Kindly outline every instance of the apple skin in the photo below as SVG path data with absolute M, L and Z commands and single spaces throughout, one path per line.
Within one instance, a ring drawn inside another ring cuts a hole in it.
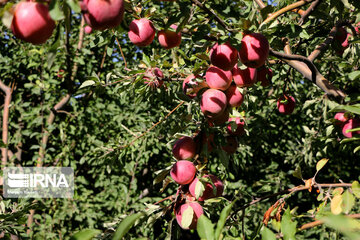
M 235 83 L 238 87 L 249 87 L 255 84 L 255 83 L 257 79 L 257 72 L 256 68 L 247 68 L 243 70 L 241 69 L 236 65 L 232 70 L 233 79 Z
M 162 80 L 160 80 L 164 78 L 163 72 L 160 69 L 156 67 L 157 68 L 149 68 L 144 74 L 143 80 L 144 79 L 147 81 L 143 82 L 148 85 L 152 88 L 155 89 L 155 88 L 159 88 L 163 85 L 164 81 Z
M 196 97 L 198 92 L 202 89 L 208 87 L 208 86 L 205 81 L 201 82 L 198 82 L 194 80 L 197 78 L 201 79 L 202 77 L 198 75 L 191 74 L 185 78 L 182 85 L 183 93 L 189 97 L 191 98 L 195 98 Z M 190 85 L 192 86 L 189 86 Z
M 175 213 L 177 222 L 181 228 L 186 229 L 184 230 L 191 229 L 196 229 L 197 223 L 198 218 L 203 214 L 204 214 L 202 206 L 198 203 L 194 201 L 195 202 L 188 202 L 183 204 L 176 208 Z M 194 213 L 191 225 L 187 228 L 182 227 L 181 223 L 182 221 L 182 216 L 185 211 L 188 207 L 191 207 L 193 209 Z
M 226 137 L 226 144 L 222 146 L 222 149 L 226 152 L 230 154 L 234 154 L 237 150 L 238 146 L 238 142 L 235 136 L 230 136 Z
M 196 144 L 192 138 L 187 136 L 183 136 L 176 141 L 173 147 L 172 152 L 175 158 L 179 160 L 181 160 L 192 159 L 196 154 Z
M 167 30 L 162 30 L 158 32 L 158 40 L 161 46 L 165 48 L 166 49 L 170 49 L 179 46 L 181 42 L 181 32 L 177 33 L 174 31 L 173 31 L 166 29 Z M 173 24 L 170 27 L 175 30 L 177 29 L 177 25 Z
M 286 115 L 290 115 L 293 111 L 295 107 L 296 103 L 294 97 L 285 95 L 278 99 L 277 104 L 278 111 L 282 114 Z M 286 99 L 287 99 L 287 103 L 282 103 L 281 101 L 285 100 Z
M 136 19 L 131 22 L 129 26 L 130 31 L 128 32 L 128 36 L 131 42 L 135 45 L 141 47 L 148 46 L 153 40 L 155 36 L 156 32 L 156 31 L 152 23 L 149 19 L 145 18 L 140 18 L 142 19 Z
M 213 89 L 207 89 L 202 95 L 200 102 L 200 106 L 201 110 L 205 116 L 209 118 L 213 118 L 219 116 L 225 109 L 227 105 L 227 99 L 225 93 L 219 90 Z
M 234 107 L 238 107 L 243 103 L 244 99 L 244 98 L 241 92 L 240 92 L 235 84 L 231 84 L 231 86 L 227 89 L 225 93 L 227 98 L 228 104 L 229 106 Z
M 87 24 L 91 27 L 96 30 L 103 30 L 117 27 L 121 22 L 123 18 L 124 12 L 124 0 L 84 0 L 81 5 L 81 7 L 84 13 L 84 17 Z
M 244 128 L 245 122 L 239 117 L 235 117 L 237 118 L 229 118 L 228 121 L 230 122 L 227 126 L 227 131 L 229 135 L 236 136 L 240 136 L 244 134 L 245 132 Z M 231 124 L 232 126 L 231 122 L 235 122 L 236 126 L 236 127 L 235 131 L 232 131 Z
M 345 137 L 350 138 L 354 137 L 355 135 L 360 134 L 360 131 L 350 132 L 345 132 L 350 129 L 359 128 L 360 126 L 360 119 L 349 119 L 344 125 L 342 129 L 342 132 Z
M 271 80 L 273 76 L 273 73 L 271 69 L 269 68 L 263 67 L 259 69 L 257 69 L 257 79 L 258 83 L 259 81 L 261 82 L 261 86 L 266 87 L 270 85 L 271 84 Z
M 345 112 L 339 112 L 335 114 L 334 119 L 336 120 L 335 123 L 335 124 L 339 126 L 343 126 L 346 122 L 347 120 L 348 122 L 348 118 L 345 116 Z
M 55 27 L 55 22 L 50 18 L 48 6 L 41 3 L 35 2 L 21 2 L 16 5 L 11 25 L 11 29 L 15 37 L 36 45 L 44 43 L 50 38 Z
M 194 178 L 196 173 L 196 169 L 195 165 L 191 162 L 186 160 L 180 160 L 174 164 L 170 172 L 171 177 L 172 177 L 175 182 L 181 185 L 185 185 L 191 183 Z
M 213 189 L 214 191 L 213 185 L 210 183 L 206 183 L 205 185 L 205 189 L 203 193 L 197 200 L 199 201 L 203 201 L 208 199 L 222 196 L 223 190 L 224 190 L 224 186 L 223 184 L 216 176 L 212 175 L 204 175 L 203 178 L 206 178 L 212 182 L 216 188 L 216 194 L 215 196 Z M 199 178 L 196 177 L 189 185 L 189 190 L 192 196 L 196 198 L 196 192 L 195 194 L 196 185 L 199 181 Z
M 237 62 L 238 58 L 238 51 L 233 47 L 231 45 L 228 41 L 227 43 L 219 45 L 218 43 L 215 44 L 210 51 L 210 60 L 213 65 L 225 71 L 228 71 L 232 69 Z
M 232 75 L 231 71 L 225 71 L 215 66 L 210 66 L 206 72 L 205 79 L 206 77 L 206 82 L 210 88 L 215 89 L 217 89 L 225 91 L 230 86 L 232 79 Z
M 86 34 L 91 34 L 92 32 L 92 28 L 90 26 L 86 26 L 85 25 L 84 30 Z
M 245 35 L 242 40 L 241 43 L 242 44 L 239 53 L 240 59 L 243 64 L 251 68 L 258 68 L 262 66 L 265 62 L 268 57 L 269 53 L 269 47 L 270 49 L 269 43 L 266 37 L 263 35 L 259 33 L 251 33 Z

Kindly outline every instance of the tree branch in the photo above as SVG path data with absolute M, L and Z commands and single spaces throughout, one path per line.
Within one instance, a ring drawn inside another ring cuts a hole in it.
M 11 100 L 11 92 L 12 94 L 11 88 L 7 86 L 0 80 L 0 86 L 1 90 L 5 93 L 4 106 L 3 116 L 2 129 L 2 140 L 4 144 L 8 144 L 8 126 L 9 112 L 9 108 Z M 5 167 L 7 163 L 8 149 L 7 145 L 6 147 L 1 147 L 2 157 L 2 162 L 1 160 L 2 167 Z
M 304 230 L 320 225 L 324 223 L 324 222 L 320 220 L 316 220 L 318 221 L 315 221 L 305 224 L 300 227 L 300 231 Z M 360 214 L 358 213 L 359 214 L 354 214 L 344 215 L 351 218 L 360 218 Z
M 304 14 L 301 15 L 301 19 L 299 21 L 299 25 L 301 25 L 305 22 L 307 18 L 312 12 L 321 2 L 323 0 L 315 0 L 310 6 L 304 13 Z
M 266 6 L 263 2 L 262 0 L 254 0 L 260 8 L 261 9 L 265 8 Z

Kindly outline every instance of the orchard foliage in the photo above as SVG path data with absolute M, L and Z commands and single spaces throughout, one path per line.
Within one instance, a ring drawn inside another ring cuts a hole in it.
M 1 1 L 0 48 L 0 81 L 2 108 L 2 166 L 54 166 L 73 167 L 75 174 L 75 193 L 73 199 L 0 199 L 0 236 L 5 238 L 36 239 L 214 239 L 359 239 L 360 157 L 360 36 L 360 2 L 356 0 L 329 1 L 313 0 L 242 1 L 224 0 L 201 1 L 197 0 L 154 1 L 146 0 L 59 0 L 22 2 L 12 0 Z M 30 18 L 19 11 L 25 4 L 41 10 Z M 185 162 L 184 172 L 177 175 L 176 166 Z M 48 24 L 41 23 L 41 15 L 48 19 Z M 137 34 L 142 29 L 148 30 L 143 34 Z

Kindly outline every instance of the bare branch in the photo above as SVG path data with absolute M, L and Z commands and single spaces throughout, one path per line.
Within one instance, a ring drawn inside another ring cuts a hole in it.
M 1 90 L 5 93 L 4 108 L 3 114 L 2 131 L 2 140 L 4 144 L 8 144 L 8 126 L 9 112 L 9 108 L 11 100 L 11 92 L 12 94 L 11 88 L 7 86 L 0 80 L 0 86 Z M 8 151 L 8 147 L 3 147 L 2 149 L 1 147 L 2 155 L 2 160 L 1 162 L 3 167 L 5 167 L 7 163 Z
M 262 0 L 254 0 L 260 8 L 261 9 L 265 8 L 266 6 L 263 2 Z
M 304 230 L 315 227 L 316 226 L 323 224 L 324 222 L 320 220 L 319 220 L 305 224 L 300 227 L 300 230 Z M 360 214 L 359 213 L 357 214 L 352 214 L 346 215 L 347 217 L 352 218 L 360 218 Z
M 315 0 L 310 6 L 304 13 L 304 14 L 301 15 L 301 19 L 299 21 L 299 25 L 301 25 L 305 22 L 307 18 L 312 12 L 321 2 L 323 0 Z

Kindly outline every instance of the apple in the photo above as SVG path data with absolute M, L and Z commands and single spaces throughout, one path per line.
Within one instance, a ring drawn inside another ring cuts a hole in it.
M 347 130 L 353 129 L 356 128 L 360 128 L 360 119 L 349 119 L 344 125 L 342 129 L 342 132 L 345 137 L 350 138 L 354 137 L 355 135 L 360 134 L 360 130 L 358 131 L 351 132 L 347 132 Z
M 235 66 L 232 70 L 233 79 L 235 83 L 238 87 L 249 87 L 255 84 L 255 83 L 257 79 L 257 73 L 256 68 L 252 68 L 240 69 L 236 64 Z
M 243 64 L 249 67 L 254 68 L 258 68 L 262 66 L 265 62 L 268 57 L 269 53 L 269 47 L 270 49 L 269 43 L 266 37 L 263 35 L 259 33 L 249 33 L 251 34 L 246 34 L 243 38 L 241 42 L 241 47 L 239 53 L 240 59 Z
M 258 83 L 259 81 L 261 82 L 261 86 L 267 87 L 268 86 L 271 84 L 271 80 L 273 75 L 272 70 L 269 68 L 264 67 L 257 69 L 257 79 Z
M 224 185 L 223 184 L 216 176 L 212 175 L 205 175 L 201 178 L 207 181 L 211 181 L 209 182 L 204 182 L 205 188 L 205 189 L 201 195 L 196 199 L 199 201 L 203 201 L 211 198 L 220 197 L 222 194 L 224 189 Z M 196 177 L 189 185 L 189 190 L 192 196 L 196 198 L 196 185 L 200 182 L 199 178 Z M 216 194 L 214 194 L 214 189 L 213 185 L 215 186 L 216 190 Z
M 191 162 L 186 160 L 180 160 L 173 165 L 171 171 L 170 169 L 170 174 L 174 181 L 179 184 L 182 185 L 188 184 L 191 183 L 194 178 L 196 173 L 196 169 L 195 165 Z
M 231 84 L 229 88 L 227 89 L 225 93 L 227 98 L 228 104 L 229 106 L 234 107 L 239 107 L 243 102 L 244 98 L 241 92 L 240 92 L 235 84 Z
M 197 221 L 199 217 L 203 214 L 204 214 L 202 206 L 198 203 L 194 201 L 195 202 L 188 202 L 181 205 L 175 209 L 175 213 L 177 222 L 181 228 L 185 229 L 195 229 L 197 225 Z M 182 224 L 182 216 L 184 213 L 189 207 L 192 208 L 194 214 L 193 215 L 192 221 L 189 227 L 184 227 Z
M 81 5 L 81 6 L 86 23 L 91 27 L 96 30 L 103 30 L 117 27 L 121 22 L 123 18 L 124 12 L 124 0 L 84 0 Z
M 295 107 L 295 101 L 294 97 L 286 95 L 280 97 L 277 102 L 277 107 L 279 112 L 283 114 L 288 115 L 292 113 Z
M 210 51 L 210 60 L 213 65 L 223 70 L 228 71 L 232 69 L 237 62 L 238 58 L 238 51 L 233 47 L 231 45 L 228 41 L 227 43 L 219 45 L 218 43 L 215 44 Z
M 215 66 L 210 66 L 206 72 L 205 79 L 206 77 L 206 82 L 210 88 L 222 90 L 226 91 L 225 90 L 230 86 L 232 79 L 232 75 L 231 71 L 225 71 Z
M 162 86 L 164 82 L 162 79 L 164 78 L 163 72 L 158 68 L 149 68 L 144 74 L 143 80 L 144 78 L 146 81 L 144 83 L 149 85 L 151 88 L 158 88 Z
M 198 92 L 202 89 L 208 87 L 208 86 L 205 81 L 199 82 L 195 80 L 198 79 L 202 79 L 202 77 L 198 75 L 191 74 L 185 78 L 182 85 L 183 93 L 189 97 L 191 98 L 195 98 Z
M 55 27 L 55 22 L 51 18 L 49 14 L 49 10 L 47 5 L 37 2 L 21 2 L 16 5 L 11 25 L 11 29 L 15 37 L 16 37 L 30 43 L 35 44 L 41 44 L 46 42 L 50 38 Z
M 225 138 L 226 144 L 222 146 L 222 149 L 226 152 L 230 154 L 234 154 L 237 150 L 238 146 L 238 142 L 236 138 L 237 137 L 231 136 L 229 136 Z
M 192 159 L 196 154 L 196 144 L 192 138 L 187 136 L 183 136 L 176 141 L 173 147 L 172 152 L 175 158 L 179 160 L 181 160 Z
M 227 105 L 227 99 L 225 93 L 219 90 L 215 89 L 207 89 L 202 95 L 200 102 L 200 106 L 201 110 L 205 116 L 209 118 L 213 118 L 218 116 L 222 113 L 223 113 Z
M 176 33 L 177 25 L 173 24 L 169 27 L 176 31 L 173 31 L 168 29 L 164 30 L 158 32 L 158 38 L 160 45 L 166 49 L 170 49 L 180 45 L 181 41 L 181 33 Z
M 230 122 L 227 126 L 227 131 L 230 135 L 235 136 L 239 136 L 244 134 L 245 133 L 244 126 L 245 123 L 244 120 L 239 117 L 235 117 L 237 118 L 229 118 L 228 121 Z M 232 122 L 235 122 L 236 127 L 233 132 L 231 125 L 232 127 Z
M 139 19 L 136 19 L 131 22 L 129 26 L 129 29 L 128 36 L 131 42 L 137 46 L 143 47 L 149 45 L 153 41 L 156 32 L 154 27 L 152 23 L 149 19 L 143 18 Z
M 85 26 L 84 30 L 86 34 L 91 34 L 92 32 L 92 28 L 89 26 Z
M 341 126 L 345 124 L 346 122 L 347 120 L 348 122 L 348 117 L 345 116 L 345 112 L 339 112 L 337 113 L 336 113 L 334 117 L 335 121 L 335 124 Z

